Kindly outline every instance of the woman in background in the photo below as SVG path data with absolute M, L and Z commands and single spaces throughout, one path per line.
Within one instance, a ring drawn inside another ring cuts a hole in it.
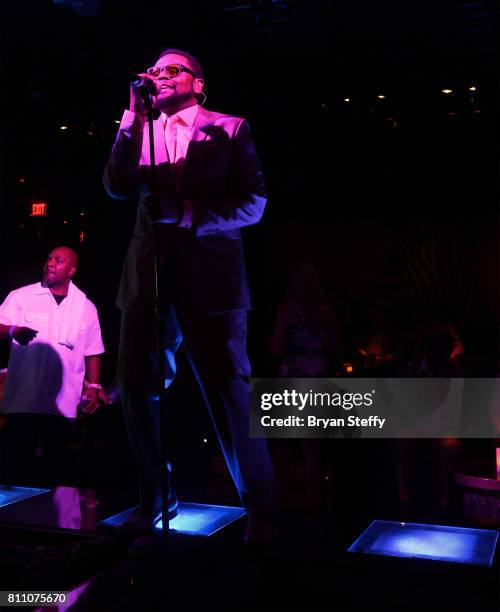
M 284 301 L 278 305 L 273 333 L 270 337 L 268 347 L 271 354 L 279 359 L 279 376 L 285 378 L 331 378 L 335 375 L 341 363 L 341 351 L 338 324 L 335 314 L 325 299 L 323 285 L 317 270 L 311 263 L 302 261 L 293 265 L 289 271 Z M 310 509 L 319 509 L 321 505 L 321 482 L 322 476 L 321 439 L 301 439 L 302 461 L 296 466 L 303 474 L 305 482 L 305 498 Z M 289 486 L 291 471 L 293 464 L 293 441 L 288 439 L 274 439 L 272 445 L 279 501 L 284 505 L 288 504 L 290 495 Z

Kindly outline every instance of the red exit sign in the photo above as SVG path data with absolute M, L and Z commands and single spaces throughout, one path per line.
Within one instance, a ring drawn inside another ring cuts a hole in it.
M 31 206 L 31 216 L 47 216 L 47 203 L 45 202 L 34 202 Z

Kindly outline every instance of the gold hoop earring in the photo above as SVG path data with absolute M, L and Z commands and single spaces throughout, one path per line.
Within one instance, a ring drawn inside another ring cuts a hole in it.
M 202 106 L 204 105 L 207 99 L 207 97 L 203 90 L 198 94 L 203 96 L 203 100 L 200 102 L 198 103 Z

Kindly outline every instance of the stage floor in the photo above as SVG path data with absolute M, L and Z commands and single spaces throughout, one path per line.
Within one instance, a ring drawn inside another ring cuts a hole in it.
M 118 495 L 102 495 L 92 490 L 58 487 L 0 508 L 0 590 L 62 590 L 68 593 L 67 606 L 74 612 L 92 610 L 226 609 L 230 610 L 287 609 L 380 609 L 417 610 L 428 609 L 496 612 L 500 607 L 498 559 L 494 560 L 491 568 L 373 555 L 354 555 L 347 552 L 349 547 L 371 523 L 370 509 L 359 505 L 358 511 L 321 513 L 289 512 L 282 515 L 283 536 L 276 547 L 248 551 L 242 544 L 244 521 L 238 518 L 213 536 L 194 537 L 174 532 L 167 545 L 158 549 L 149 542 L 125 540 L 112 526 L 103 527 L 102 522 L 131 508 L 130 500 L 118 499 Z
M 138 507 L 123 500 L 117 499 L 111 495 L 102 497 L 95 490 L 61 486 L 50 489 L 40 489 L 6 486 L 0 486 L 0 523 L 49 530 L 67 530 L 89 534 L 113 534 L 120 525 Z M 229 525 L 244 517 L 246 512 L 240 507 L 179 501 L 179 514 L 168 524 L 173 534 L 206 537 L 213 536 Z M 155 525 L 156 531 L 161 532 L 161 518 Z

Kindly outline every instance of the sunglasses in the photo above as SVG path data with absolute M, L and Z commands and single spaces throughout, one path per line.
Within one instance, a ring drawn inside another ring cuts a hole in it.
M 192 75 L 193 77 L 198 78 L 196 74 L 192 70 L 185 66 L 181 64 L 169 64 L 164 66 L 154 66 L 147 69 L 147 74 L 148 74 L 156 78 L 162 73 L 160 72 L 165 72 L 168 77 L 174 77 L 178 76 L 181 72 L 186 72 Z

